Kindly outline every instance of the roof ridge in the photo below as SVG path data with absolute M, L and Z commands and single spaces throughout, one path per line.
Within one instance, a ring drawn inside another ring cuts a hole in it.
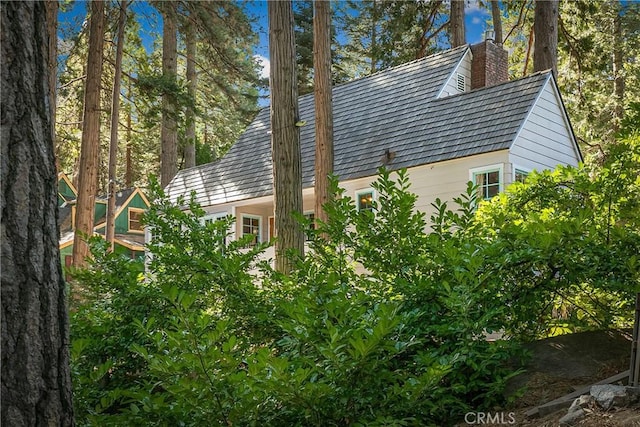
M 465 50 L 471 45 L 466 44 L 457 47 L 437 52 L 427 56 L 385 68 L 370 74 L 355 78 L 351 80 L 332 85 L 332 89 L 338 88 L 365 80 L 379 75 L 388 72 L 420 62 L 433 58 L 440 55 L 450 54 L 458 50 Z M 298 101 L 314 96 L 313 92 L 298 96 Z M 270 104 L 259 110 L 261 111 L 270 108 Z
M 429 103 L 447 100 L 458 97 L 480 92 L 484 90 L 488 90 L 511 84 L 525 80 L 531 79 L 538 76 L 550 73 L 551 69 L 539 71 L 512 80 L 508 80 L 491 86 L 485 86 L 474 89 L 468 92 L 464 92 L 458 93 L 444 97 L 437 98 L 429 101 Z

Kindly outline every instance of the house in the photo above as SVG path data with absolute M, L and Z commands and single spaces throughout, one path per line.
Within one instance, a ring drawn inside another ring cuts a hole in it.
M 513 181 L 521 180 L 532 170 L 552 169 L 558 165 L 577 165 L 582 158 L 555 80 L 551 72 L 540 72 L 508 82 L 507 52 L 488 39 L 478 44 L 462 46 L 378 72 L 372 75 L 333 87 L 335 172 L 347 194 L 355 199 L 359 209 L 366 209 L 376 195 L 371 185 L 381 164 L 392 170 L 406 168 L 412 184 L 411 190 L 418 195 L 417 208 L 430 214 L 434 199 L 450 200 L 464 192 L 469 180 L 478 184 L 482 197 L 489 198 L 501 191 Z M 257 116 L 226 155 L 215 162 L 180 171 L 164 190 L 172 201 L 195 190 L 196 199 L 212 219 L 231 214 L 236 218 L 234 233 L 238 236 L 253 234 L 263 242 L 273 236 L 272 162 L 271 157 L 269 108 L 264 108 Z M 312 94 L 299 98 L 300 119 L 307 123 L 301 130 L 304 211 L 311 214 L 314 206 L 314 100 Z
M 115 228 L 115 251 L 129 256 L 135 259 L 142 259 L 144 255 L 144 230 L 140 221 L 143 212 L 149 208 L 150 204 L 143 192 L 138 188 L 122 189 L 116 193 Z M 67 267 L 71 265 L 75 227 L 75 215 L 77 192 L 72 183 L 64 173 L 58 173 L 58 207 L 60 235 L 59 247 L 62 260 Z M 94 216 L 94 235 L 105 236 L 107 201 L 106 196 L 96 197 Z

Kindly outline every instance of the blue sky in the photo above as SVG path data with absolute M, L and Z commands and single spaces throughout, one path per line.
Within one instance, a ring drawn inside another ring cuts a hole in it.
M 263 76 L 268 76 L 269 65 L 268 58 L 268 33 L 267 6 L 266 1 L 255 0 L 249 2 L 247 8 L 250 14 L 256 17 L 254 28 L 259 35 L 259 43 L 256 49 L 256 57 L 263 66 Z M 478 0 L 467 1 L 465 14 L 466 20 L 467 43 L 475 43 L 481 41 L 489 15 L 487 11 L 479 7 Z M 147 2 L 135 1 L 130 7 L 141 19 L 141 25 L 144 32 L 143 41 L 150 50 L 154 41 L 152 33 L 161 34 L 161 18 Z M 68 11 L 60 12 L 61 30 L 66 27 L 71 27 L 77 33 L 86 15 L 86 8 L 88 4 L 84 1 L 76 1 Z

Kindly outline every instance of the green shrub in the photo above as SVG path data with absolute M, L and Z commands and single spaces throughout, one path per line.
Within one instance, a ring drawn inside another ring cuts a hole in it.
M 141 264 L 106 252 L 104 245 L 94 244 L 94 261 L 88 270 L 76 273 L 72 315 L 72 351 L 76 406 L 79 425 L 268 425 L 272 426 L 421 425 L 451 425 L 470 410 L 486 410 L 505 403 L 502 393 L 506 381 L 519 371 L 510 363 L 520 354 L 516 339 L 487 342 L 485 334 L 499 330 L 514 338 L 538 336 L 557 326 L 576 328 L 612 324 L 628 306 L 626 297 L 637 290 L 638 216 L 632 209 L 638 206 L 637 152 L 621 150 L 611 156 L 599 176 L 586 169 L 561 168 L 554 173 L 532 174 L 527 185 L 514 185 L 507 194 L 479 206 L 472 186 L 455 201 L 455 211 L 437 199 L 434 203 L 435 214 L 428 220 L 415 209 L 416 196 L 410 193 L 407 171 L 382 172 L 374 185 L 378 197 L 371 212 L 360 212 L 334 181 L 335 200 L 325 206 L 329 219 L 312 231 L 311 249 L 288 277 L 277 273 L 258 259 L 266 244 L 250 247 L 247 241 L 228 241 L 230 219 L 205 224 L 202 209 L 192 201 L 170 204 L 160 191 L 144 220 L 153 233 L 146 273 Z M 563 308 L 568 293 L 573 297 L 564 318 L 552 316 Z

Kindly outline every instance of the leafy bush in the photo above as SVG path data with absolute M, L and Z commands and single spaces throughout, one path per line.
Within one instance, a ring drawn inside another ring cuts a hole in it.
M 612 323 L 622 312 L 601 305 L 603 300 L 621 309 L 627 307 L 626 297 L 638 289 L 638 202 L 637 147 L 613 153 L 599 175 L 588 169 L 561 168 L 554 173 L 532 174 L 526 185 L 514 185 L 507 194 L 478 207 L 473 186 L 455 202 L 455 211 L 436 199 L 430 222 L 416 210 L 406 171 L 382 172 L 374 186 L 379 196 L 372 212 L 360 212 L 334 181 L 335 200 L 326 206 L 329 218 L 312 232 L 311 249 L 290 276 L 278 274 L 257 258 L 266 245 L 249 247 L 248 241 L 228 241 L 230 219 L 205 224 L 202 209 L 193 202 L 170 204 L 160 193 L 145 220 L 154 233 L 145 274 L 141 265 L 96 248 L 91 269 L 78 274 L 72 319 L 73 365 L 77 411 L 80 425 L 449 425 L 469 410 L 485 410 L 504 403 L 502 392 L 506 381 L 518 371 L 511 363 L 520 354 L 516 340 L 486 341 L 486 333 L 500 330 L 513 337 L 536 336 L 550 330 L 563 305 L 552 305 L 567 293 L 573 297 L 562 322 L 573 328 Z
M 481 206 L 477 218 L 476 234 L 485 238 L 488 246 L 494 248 L 490 257 L 505 284 L 504 299 L 511 311 L 510 333 L 532 337 L 545 336 L 561 332 L 629 326 L 636 292 L 640 292 L 640 273 L 638 262 L 640 251 L 640 138 L 635 136 L 610 147 L 602 164 L 574 167 L 559 167 L 554 171 L 546 171 L 529 175 L 526 185 L 515 184 L 504 194 Z

